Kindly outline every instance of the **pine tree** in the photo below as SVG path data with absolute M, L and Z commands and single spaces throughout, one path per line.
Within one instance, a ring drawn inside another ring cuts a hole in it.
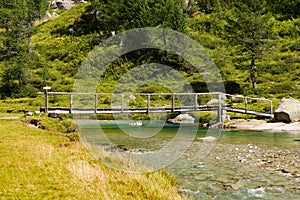
M 267 11 L 267 5 L 265 0 L 241 0 L 235 2 L 234 6 L 231 10 L 227 16 L 227 20 L 226 33 L 225 38 L 228 40 L 229 44 L 233 46 L 240 55 L 240 59 L 236 65 L 242 65 L 243 62 L 248 62 L 248 68 L 250 71 L 250 78 L 252 86 L 253 91 L 258 88 L 256 79 L 257 73 L 256 74 L 257 62 L 264 56 L 264 52 L 269 46 L 270 42 L 269 40 L 272 36 L 270 30 L 271 25 L 270 20 L 271 16 Z
M 92 6 L 94 10 L 94 13 L 98 13 L 97 17 L 101 19 L 101 27 L 109 31 L 122 31 L 131 29 L 135 28 L 150 27 L 160 27 L 171 28 L 178 31 L 183 32 L 185 31 L 185 17 L 183 11 L 183 0 L 159 0 L 161 1 L 153 0 L 119 0 L 107 1 L 95 0 L 91 0 Z
M 47 8 L 49 2 L 46 0 L 16 0 L 12 1 L 0 0 L 0 37 L 2 42 L 0 52 L 0 59 L 6 63 L 1 76 L 2 80 L 1 90 L 4 96 L 11 96 L 21 94 L 25 94 L 28 82 L 30 64 L 32 61 L 33 56 L 31 50 L 31 41 L 30 39 L 35 21 L 41 19 Z

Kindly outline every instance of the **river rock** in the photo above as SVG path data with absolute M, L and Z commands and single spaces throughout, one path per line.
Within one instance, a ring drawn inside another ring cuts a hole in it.
M 217 139 L 216 137 L 211 136 L 207 136 L 202 138 L 197 138 L 197 139 L 205 141 L 213 141 Z
M 186 123 L 184 124 L 189 123 L 194 123 L 195 120 L 196 119 L 188 114 L 181 114 L 177 116 L 173 119 L 169 119 L 170 122 L 174 123 L 178 123 L 182 124 L 180 123 Z
M 48 11 L 47 11 L 44 17 L 45 20 L 51 18 L 52 16 L 50 12 Z
M 274 121 L 284 122 L 288 123 L 298 121 L 300 120 L 300 101 L 297 100 L 292 98 L 283 98 L 279 104 L 277 109 L 275 110 L 274 117 Z

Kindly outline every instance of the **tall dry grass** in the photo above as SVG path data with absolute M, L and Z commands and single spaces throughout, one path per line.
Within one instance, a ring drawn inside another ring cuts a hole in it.
M 117 199 L 184 199 L 177 191 L 175 180 L 164 171 L 140 174 L 129 174 L 115 170 L 103 165 L 87 152 L 86 148 L 81 143 L 76 141 L 70 142 L 68 138 L 63 134 L 50 132 L 27 126 L 24 123 L 7 120 L 0 120 L 0 199 L 102 199 L 106 200 Z

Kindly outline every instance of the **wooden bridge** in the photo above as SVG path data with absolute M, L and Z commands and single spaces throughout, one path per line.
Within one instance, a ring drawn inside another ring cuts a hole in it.
M 177 112 L 213 111 L 217 111 L 218 115 L 218 122 L 224 121 L 226 112 L 230 112 L 246 114 L 267 118 L 272 118 L 273 116 L 272 101 L 264 98 L 254 98 L 238 95 L 231 95 L 217 92 L 211 93 L 141 93 L 135 94 L 109 93 L 77 93 L 55 92 L 48 92 L 46 89 L 44 93 L 40 92 L 39 94 L 44 94 L 45 101 L 45 105 L 39 109 L 43 112 L 54 113 L 83 114 L 109 114 L 132 113 L 154 113 Z M 58 96 L 64 97 L 64 102 L 68 102 L 68 105 L 64 106 L 53 106 L 49 105 L 49 98 L 55 97 L 58 102 Z M 263 107 L 266 111 L 250 109 L 254 107 Z

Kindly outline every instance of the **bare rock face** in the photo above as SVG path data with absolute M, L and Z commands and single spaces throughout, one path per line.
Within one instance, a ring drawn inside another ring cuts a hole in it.
M 279 104 L 277 109 L 275 110 L 274 117 L 274 121 L 280 122 L 284 122 L 288 123 L 293 122 L 300 121 L 300 101 L 297 100 L 292 98 L 283 98 Z
M 79 1 L 69 0 L 50 0 L 50 7 L 53 9 L 57 9 L 61 10 L 68 9 L 72 8 L 74 6 L 74 2 L 77 3 L 79 3 Z

